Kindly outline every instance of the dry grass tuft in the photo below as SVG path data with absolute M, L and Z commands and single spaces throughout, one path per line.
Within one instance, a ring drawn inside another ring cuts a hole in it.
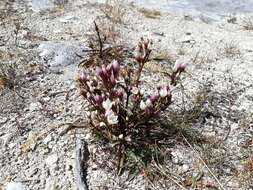
M 99 18 L 97 21 L 98 24 L 100 28 L 100 32 L 101 36 L 103 36 L 106 41 L 112 43 L 117 43 L 119 40 L 121 35 L 120 28 L 119 24 L 114 23 L 107 19 L 103 18 Z
M 124 5 L 122 0 L 107 0 L 105 4 L 105 7 L 101 9 L 102 11 L 105 15 L 112 23 L 117 24 L 122 24 L 124 21 L 124 16 L 126 12 L 123 5 Z
M 53 0 L 54 5 L 55 5 L 59 7 L 63 7 L 70 1 L 66 0 Z
M 1 64 L 0 67 L 0 90 L 3 90 L 5 88 L 13 89 L 15 85 L 15 77 L 16 73 L 15 70 L 12 65 Z
M 253 175 L 253 156 L 246 162 L 245 166 L 245 170 L 251 173 L 252 177 Z
M 118 41 L 119 41 L 120 35 L 120 28 L 121 24 L 125 23 L 125 15 L 126 11 L 124 7 L 124 2 L 121 0 L 107 0 L 104 6 L 101 8 L 99 9 L 102 11 L 103 15 L 96 20 L 96 21 L 100 28 L 100 34 L 108 41 L 115 43 Z
M 243 28 L 246 30 L 253 30 L 253 17 L 252 17 L 245 19 L 243 22 Z
M 145 16 L 145 17 L 155 19 L 160 17 L 161 16 L 161 12 L 157 10 L 151 10 L 144 8 L 138 10 Z
M 241 184 L 248 186 L 249 186 L 249 190 L 250 189 L 252 188 L 253 180 L 252 181 L 253 175 L 253 156 L 250 157 L 246 160 L 242 160 L 243 164 L 243 170 L 239 171 L 238 176 L 237 176 Z
M 119 45 L 115 44 L 116 37 L 115 35 L 111 36 L 110 35 L 111 33 L 107 30 L 103 30 L 105 29 L 100 27 L 104 25 L 104 20 L 97 20 L 100 22 L 94 22 L 95 26 L 95 30 L 91 29 L 92 31 L 88 38 L 88 45 L 91 50 L 88 52 L 89 54 L 88 58 L 84 58 L 79 64 L 79 67 L 83 67 L 87 68 L 88 67 L 92 67 L 102 65 L 104 61 L 109 62 L 110 62 L 114 59 L 121 60 L 126 58 L 127 56 L 126 48 L 121 45 Z
M 230 42 L 223 42 L 225 43 L 221 44 L 221 48 L 218 48 L 218 53 L 221 57 L 225 57 L 230 59 L 239 58 L 242 56 L 241 52 L 238 46 L 238 43 L 234 42 L 236 41 L 232 41 Z
M 238 47 L 236 43 L 232 42 L 231 43 L 225 44 L 225 47 L 224 52 L 226 56 L 226 57 L 231 58 L 236 57 L 242 54 L 241 53 L 241 52 Z
M 2 51 L 0 51 L 0 62 L 1 60 L 0 67 L 0 90 L 3 90 L 5 88 L 13 89 L 15 85 L 16 76 L 16 72 L 14 64 L 9 63 L 5 62 L 10 59 L 13 55 L 10 54 L 6 52 Z

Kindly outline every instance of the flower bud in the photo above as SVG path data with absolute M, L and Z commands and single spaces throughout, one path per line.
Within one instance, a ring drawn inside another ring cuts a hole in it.
M 159 98 L 159 95 L 155 94 L 153 95 L 151 95 L 150 99 L 153 105 Z
M 102 67 L 102 71 L 105 78 L 106 76 L 106 80 L 108 76 L 108 73 L 104 64 Z
M 116 82 L 113 71 L 111 74 L 110 81 L 113 87 L 114 86 L 116 85 Z
M 104 72 L 105 70 L 103 66 L 101 67 L 103 68 L 97 68 L 96 73 L 99 77 L 101 77 L 102 80 L 105 81 L 107 80 L 106 72 Z
M 171 95 L 171 91 L 169 86 L 167 86 L 167 95 L 170 96 Z
M 187 66 L 187 64 L 182 62 L 179 60 L 178 59 L 175 63 L 175 65 L 173 69 L 175 72 L 180 72 L 178 73 L 184 72 Z
M 143 44 L 145 49 L 148 49 L 148 47 L 150 43 L 149 39 L 143 42 Z
M 84 70 L 81 70 L 79 74 L 79 81 L 82 82 L 86 81 L 87 80 L 87 76 Z
M 143 63 L 144 62 L 144 58 L 141 56 L 135 58 L 138 63 Z
M 115 74 L 118 74 L 120 67 L 120 66 L 118 62 L 119 61 L 113 60 L 112 65 L 113 70 Z
M 187 64 L 185 63 L 183 63 L 179 65 L 178 68 L 179 73 L 180 72 L 184 72 L 187 66 Z
M 112 64 L 108 64 L 106 67 L 107 74 L 108 73 L 110 73 L 112 69 Z
M 140 63 L 144 61 L 142 53 L 142 47 L 140 47 L 138 46 L 134 53 L 134 58 L 135 56 L 136 61 Z
M 103 101 L 103 100 L 102 96 L 98 95 L 96 95 L 94 99 L 95 99 L 95 103 L 98 105 L 101 105 Z
M 104 102 L 106 99 L 106 97 L 103 93 L 101 96 Z
M 103 74 L 103 72 L 101 68 L 99 66 L 96 70 L 96 74 L 101 77 Z
M 123 91 L 120 89 L 119 88 L 116 92 L 116 96 L 120 98 L 121 100 L 123 96 Z

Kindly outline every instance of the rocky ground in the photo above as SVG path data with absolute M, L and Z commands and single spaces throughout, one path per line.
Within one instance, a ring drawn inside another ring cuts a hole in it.
M 183 189 L 240 189 L 244 190 L 253 188 L 253 75 L 253 29 L 252 18 L 242 16 L 225 18 L 217 22 L 212 22 L 202 18 L 193 18 L 187 15 L 180 15 L 142 9 L 126 3 L 119 8 L 124 12 L 115 26 L 114 32 L 118 35 L 117 40 L 126 46 L 132 48 L 142 35 L 153 39 L 154 45 L 153 55 L 163 67 L 168 68 L 170 62 L 180 59 L 189 62 L 187 73 L 183 79 L 184 93 L 178 91 L 174 101 L 182 104 L 182 97 L 185 97 L 184 107 L 190 112 L 195 105 L 199 105 L 202 114 L 195 123 L 191 125 L 192 130 L 198 131 L 206 140 L 205 144 L 193 144 L 181 141 L 168 148 L 169 156 L 163 169 L 169 172 L 168 178 L 160 183 L 152 183 L 142 175 L 136 176 L 135 180 L 129 181 L 126 175 L 118 177 L 113 169 L 101 167 L 95 160 L 111 165 L 107 157 L 93 141 L 87 128 L 63 134 L 64 129 L 71 123 L 78 123 L 85 119 L 85 104 L 79 94 L 75 78 L 78 64 L 81 60 L 80 56 L 86 57 L 87 41 L 93 27 L 93 21 L 99 17 L 105 17 L 104 5 L 97 3 L 76 0 L 75 2 L 53 4 L 46 8 L 35 6 L 29 0 L 15 1 L 0 1 L 0 64 L 14 64 L 16 72 L 14 89 L 0 83 L 1 94 L 0 101 L 0 188 L 5 189 L 9 185 L 9 189 L 13 182 L 21 183 L 19 189 L 39 190 L 43 189 L 50 190 L 59 189 L 63 190 L 76 189 L 75 170 L 75 138 L 81 138 L 88 142 L 89 158 L 87 162 L 87 182 L 89 189 Z M 149 85 L 161 82 L 160 69 L 152 65 L 148 68 L 143 80 Z M 106 27 L 110 23 L 104 23 L 101 28 Z

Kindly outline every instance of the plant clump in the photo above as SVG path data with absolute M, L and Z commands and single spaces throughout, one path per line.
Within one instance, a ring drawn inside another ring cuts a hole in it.
M 180 75 L 186 70 L 186 64 L 177 62 L 176 63 L 171 74 L 168 74 L 168 83 L 157 87 L 152 91 L 145 89 L 142 84 L 141 77 L 143 72 L 144 66 L 149 60 L 151 52 L 152 41 L 141 39 L 136 48 L 132 58 L 129 62 L 123 59 L 115 59 L 110 62 L 105 61 L 100 65 L 96 67 L 85 68 L 81 69 L 78 78 L 81 95 L 87 101 L 89 106 L 88 110 L 89 124 L 93 132 L 106 141 L 114 144 L 117 149 L 119 154 L 119 158 L 123 158 L 125 153 L 125 149 L 145 143 L 150 130 L 155 126 L 153 121 L 158 120 L 163 112 L 172 104 L 173 89 L 180 77 Z

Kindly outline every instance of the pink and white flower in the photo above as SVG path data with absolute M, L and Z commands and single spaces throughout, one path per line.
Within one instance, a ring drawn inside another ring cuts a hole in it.
M 87 76 L 84 70 L 81 70 L 79 74 L 79 80 L 82 82 L 86 80 L 87 80 Z
M 106 111 L 110 110 L 112 107 L 113 106 L 113 102 L 108 98 L 104 101 L 103 100 L 102 106 Z
M 139 89 L 138 88 L 134 86 L 133 88 L 132 86 L 131 92 L 135 95 L 137 95 L 139 93 Z
M 146 106 L 148 107 L 152 107 L 153 105 L 151 100 L 150 99 L 149 97 L 146 101 Z
M 168 92 L 167 87 L 164 87 L 160 89 L 159 94 L 162 98 L 166 97 L 168 94 Z
M 146 103 L 142 100 L 140 103 L 140 108 L 141 110 L 145 110 L 147 107 Z
M 180 72 L 178 73 L 184 72 L 187 66 L 187 64 L 183 62 L 181 61 L 183 60 L 177 60 L 175 63 L 173 70 L 176 72 Z
M 107 118 L 107 121 L 109 125 L 114 125 L 118 123 L 118 116 L 110 109 L 111 110 L 107 110 L 105 114 Z
M 113 60 L 112 63 L 112 67 L 115 74 L 117 75 L 118 71 L 119 73 L 120 66 L 118 62 L 119 61 Z

